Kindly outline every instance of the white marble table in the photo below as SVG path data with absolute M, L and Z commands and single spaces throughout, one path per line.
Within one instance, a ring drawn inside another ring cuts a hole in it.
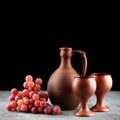
M 8 111 L 6 108 L 8 104 L 8 98 L 10 94 L 10 91 L 0 91 L 0 120 L 120 120 L 120 91 L 111 91 L 106 95 L 105 100 L 106 105 L 108 105 L 110 107 L 111 111 L 109 112 L 95 112 L 95 116 L 91 117 L 77 117 L 73 115 L 73 114 L 75 110 L 66 111 L 62 111 L 62 114 L 58 115 L 50 115 L 40 114 L 24 113 Z M 94 94 L 90 99 L 89 102 L 89 107 L 93 106 L 95 104 L 96 100 L 96 98 Z M 79 107 L 78 105 L 78 107 L 77 110 Z

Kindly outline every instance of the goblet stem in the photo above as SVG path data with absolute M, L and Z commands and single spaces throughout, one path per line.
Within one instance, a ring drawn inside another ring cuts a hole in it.
M 79 102 L 82 103 L 79 105 L 81 105 L 79 110 L 78 110 L 73 114 L 76 116 L 80 116 L 87 117 L 94 116 L 94 112 L 89 109 L 88 106 L 88 100 L 86 101 Z
M 84 102 L 86 101 L 82 101 L 81 104 L 81 110 L 88 111 L 89 110 L 88 105 L 88 101 Z
M 110 111 L 110 109 L 107 105 L 106 107 L 104 100 L 105 94 L 103 95 L 99 96 L 101 95 L 96 95 L 97 97 L 97 101 L 96 105 L 91 108 L 92 111 L 97 112 L 106 112 Z
M 104 102 L 104 98 L 105 94 L 103 95 L 99 96 L 101 95 L 96 95 L 97 97 L 97 104 L 102 105 L 100 106 L 105 106 Z

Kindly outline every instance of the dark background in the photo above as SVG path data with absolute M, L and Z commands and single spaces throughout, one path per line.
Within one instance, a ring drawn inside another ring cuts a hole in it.
M 118 7 L 112 3 L 110 5 L 103 3 L 99 6 L 97 4 L 92 6 L 84 4 L 84 9 L 74 6 L 76 9 L 71 8 L 71 6 L 66 10 L 60 11 L 64 8 L 58 8 L 58 12 L 56 9 L 50 9 L 38 7 L 25 4 L 19 7 L 18 5 L 11 6 L 6 3 L 3 6 L 1 13 L 1 19 L 0 54 L 0 68 L 1 72 L 0 77 L 0 90 L 9 90 L 15 87 L 19 89 L 23 89 L 23 84 L 26 75 L 31 74 L 34 78 L 41 77 L 43 81 L 42 89 L 46 90 L 47 82 L 50 76 L 60 64 L 59 48 L 64 46 L 71 47 L 74 49 L 82 50 L 86 53 L 88 62 L 87 72 L 86 74 L 88 75 L 93 72 L 106 72 L 111 74 L 113 79 L 113 85 L 112 90 L 120 90 L 120 75 L 119 71 L 120 67 L 120 62 L 119 55 L 120 47 L 119 43 L 120 37 L 119 29 L 120 27 L 119 20 L 120 22 L 119 16 Z M 74 55 L 71 60 L 73 67 L 81 74 L 82 61 L 80 55 Z

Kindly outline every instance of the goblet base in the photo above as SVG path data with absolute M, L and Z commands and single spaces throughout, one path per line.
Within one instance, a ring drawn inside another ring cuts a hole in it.
M 94 112 L 90 110 L 76 110 L 78 111 L 74 112 L 74 115 L 78 117 L 81 117 L 79 116 L 84 117 L 90 117 L 94 116 Z
M 95 112 L 109 112 L 110 110 L 110 108 L 108 106 L 104 105 L 105 106 L 99 105 L 98 104 L 89 109 Z

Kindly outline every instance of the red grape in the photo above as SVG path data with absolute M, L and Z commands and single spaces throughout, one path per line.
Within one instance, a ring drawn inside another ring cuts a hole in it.
M 45 108 L 47 105 L 46 101 L 40 101 L 40 106 L 41 108 Z
M 31 75 L 27 75 L 25 78 L 26 82 L 33 81 L 33 76 Z
M 15 96 L 14 95 L 10 95 L 9 98 L 9 100 L 10 102 L 15 100 Z
M 32 89 L 34 87 L 35 83 L 33 81 L 29 81 L 28 84 L 28 88 Z
M 28 107 L 28 111 L 32 111 L 31 110 L 34 105 L 33 104 L 29 104 Z
M 47 114 L 52 114 L 53 113 L 53 109 L 51 105 L 47 105 L 44 109 L 44 113 Z
M 24 97 L 28 97 L 29 95 L 29 90 L 27 89 L 23 89 L 23 95 Z
M 61 113 L 61 109 L 60 106 L 56 105 L 53 107 L 53 110 L 54 114 L 60 114 Z
M 24 104 L 28 105 L 31 104 L 30 98 L 29 100 L 26 96 L 24 99 L 23 97 L 23 100 Z
M 29 94 L 29 98 L 32 98 L 33 94 L 35 94 L 35 92 L 34 91 L 30 91 Z
M 34 88 L 33 88 L 35 92 L 36 92 L 40 91 L 41 87 L 39 84 L 35 84 Z
M 36 94 L 33 94 L 32 98 L 34 101 L 39 100 L 39 95 L 35 93 Z
M 34 106 L 39 107 L 40 107 L 40 100 L 36 100 L 34 103 Z
M 25 88 L 28 88 L 28 82 L 25 81 L 23 84 L 24 89 Z
M 17 102 L 17 105 L 20 106 L 25 102 L 21 99 L 20 98 Z
M 10 103 L 7 107 L 8 112 L 9 111 L 12 111 L 13 109 L 13 107 Z
M 42 83 L 43 82 L 41 78 L 37 78 L 35 81 L 35 83 L 41 85 Z
M 44 113 L 44 108 L 38 107 L 38 110 L 40 114 Z
M 38 108 L 34 106 L 34 107 L 31 108 L 31 112 L 35 114 L 39 113 Z
M 17 106 L 16 109 L 17 112 L 23 112 L 21 110 L 21 106 Z
M 15 101 L 11 101 L 10 104 L 13 108 L 16 108 L 17 106 L 17 102 Z
M 26 112 L 27 112 L 28 108 L 27 105 L 23 104 L 21 106 L 21 111 Z
M 14 89 L 11 89 L 11 94 L 13 95 L 17 95 L 18 91 L 16 88 L 12 88 Z

